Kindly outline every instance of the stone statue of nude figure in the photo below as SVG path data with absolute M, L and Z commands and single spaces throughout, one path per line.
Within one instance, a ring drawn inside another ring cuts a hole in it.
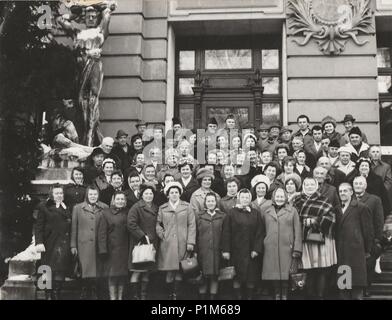
M 97 1 L 97 3 L 91 6 L 75 5 L 71 6 L 71 14 L 65 14 L 57 18 L 59 25 L 74 39 L 74 48 L 80 52 L 79 63 L 80 61 L 80 73 L 78 81 L 79 90 L 78 95 L 78 105 L 83 115 L 84 128 L 81 138 L 81 143 L 91 147 L 96 139 L 100 141 L 102 138 L 99 128 L 99 96 L 102 88 L 103 78 L 103 71 L 101 57 L 102 46 L 109 33 L 109 25 L 112 12 L 118 7 L 115 1 Z M 78 22 L 77 26 L 72 21 Z

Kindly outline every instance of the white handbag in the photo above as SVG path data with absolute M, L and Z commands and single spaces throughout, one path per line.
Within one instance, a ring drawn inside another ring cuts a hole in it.
M 134 248 L 132 252 L 132 263 L 142 263 L 155 262 L 155 259 L 156 251 L 154 247 L 150 242 L 148 237 L 146 235 L 147 243 L 148 244 L 141 244 L 141 242 L 138 243 Z

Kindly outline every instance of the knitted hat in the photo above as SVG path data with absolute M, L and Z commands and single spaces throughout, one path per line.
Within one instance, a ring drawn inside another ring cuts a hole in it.
M 340 147 L 339 141 L 335 140 L 332 140 L 329 145 L 329 147 L 333 147 L 338 148 Z
M 301 186 L 302 183 L 301 178 L 298 174 L 292 173 L 293 174 L 289 174 L 285 176 L 285 180 L 284 183 L 286 184 L 287 181 L 292 180 L 293 180 L 297 188 L 297 190 L 300 190 Z
M 211 117 L 213 118 L 210 118 L 207 124 L 211 124 L 218 125 L 218 123 L 215 117 Z
M 322 119 L 321 124 L 322 128 L 324 128 L 324 127 L 327 123 L 331 123 L 336 129 L 336 121 L 333 117 L 329 116 L 327 116 Z
M 343 146 L 344 147 L 340 147 L 338 150 L 338 153 L 345 152 L 351 154 L 351 152 L 350 148 Z
M 213 179 L 214 181 L 215 177 L 212 171 L 208 168 L 202 168 L 198 170 L 196 174 L 196 179 L 199 180 L 204 178 L 205 177 L 209 177 Z
M 361 130 L 357 127 L 353 127 L 350 131 L 349 133 L 349 137 L 353 134 L 358 134 L 356 135 L 362 136 L 362 134 Z
M 271 183 L 269 178 L 266 176 L 262 174 L 258 174 L 260 175 L 256 175 L 251 181 L 251 187 L 254 188 L 260 183 L 264 183 L 266 186 L 268 190 L 269 188 Z
M 120 129 L 120 130 L 117 131 L 116 138 L 117 139 L 123 136 L 129 137 L 128 136 L 128 135 L 125 131 Z
M 106 163 L 112 163 L 114 167 L 116 166 L 116 162 L 112 159 L 111 158 L 107 158 L 103 161 L 102 166 L 103 167 L 104 167 Z
M 171 188 L 178 188 L 180 192 L 181 195 L 183 192 L 183 188 L 181 184 L 179 183 L 181 182 L 174 181 L 173 182 L 169 182 L 166 186 L 165 184 L 164 191 L 164 193 L 167 195 Z

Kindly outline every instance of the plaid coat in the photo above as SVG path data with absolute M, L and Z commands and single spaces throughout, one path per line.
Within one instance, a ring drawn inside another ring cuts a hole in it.
M 330 204 L 328 199 L 320 194 L 319 192 L 315 192 L 314 194 L 309 197 L 303 194 L 295 199 L 293 205 L 297 209 L 302 224 L 305 218 L 316 218 L 316 224 L 312 227 L 317 229 L 325 235 L 329 235 L 331 228 L 333 228 L 336 222 L 336 215 L 333 208 L 332 204 Z M 308 229 L 304 227 L 304 232 L 303 236 L 307 233 Z

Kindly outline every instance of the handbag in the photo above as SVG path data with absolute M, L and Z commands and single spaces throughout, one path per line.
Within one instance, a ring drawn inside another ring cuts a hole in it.
M 73 262 L 73 266 L 72 273 L 71 277 L 75 279 L 80 279 L 82 276 L 82 267 L 80 261 L 78 257 L 74 257 Z
M 292 264 L 290 268 L 290 276 L 289 274 L 290 282 L 290 287 L 292 291 L 301 290 L 303 290 L 306 285 L 307 276 L 308 275 L 304 272 L 299 271 L 303 269 L 302 259 L 293 259 Z
M 305 231 L 305 225 L 304 228 L 304 237 L 303 242 L 309 242 L 313 243 L 324 244 L 325 243 L 325 239 L 324 235 L 320 232 L 319 231 L 315 231 L 311 228 L 308 229 L 308 231 Z
M 146 235 L 145 237 L 147 241 L 147 244 L 141 244 L 141 242 L 138 243 L 134 248 L 132 252 L 132 263 L 136 264 L 140 263 L 144 263 L 155 262 L 156 251 L 153 244 L 150 243 L 149 239 Z
M 228 260 L 225 267 L 223 267 L 219 270 L 218 281 L 228 281 L 233 280 L 236 274 L 235 267 L 230 265 L 230 263 Z
M 190 255 L 187 251 L 184 256 L 183 260 L 180 261 L 180 268 L 185 275 L 188 275 L 193 274 L 199 271 L 199 267 L 197 259 L 197 254 L 195 253 L 190 253 Z

